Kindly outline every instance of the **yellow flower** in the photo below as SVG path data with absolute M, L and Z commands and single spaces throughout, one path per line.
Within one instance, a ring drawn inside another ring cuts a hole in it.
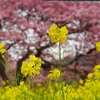
M 93 73 L 89 73 L 87 76 L 88 80 L 89 79 L 93 78 L 94 74 Z
M 55 24 L 53 25 L 49 28 L 49 33 L 48 31 L 49 36 L 51 39 L 51 41 L 52 43 L 57 42 L 66 42 L 67 37 L 66 34 L 68 34 L 68 31 L 65 26 L 60 28 Z
M 6 85 L 6 82 L 3 80 L 0 82 L 4 85 Z
M 96 78 L 100 79 L 100 65 L 96 65 L 94 68 L 94 74 Z
M 21 81 L 20 84 L 20 86 L 24 85 L 24 81 Z
M 50 74 L 48 74 L 48 78 L 50 78 L 56 80 L 60 78 L 61 74 L 59 69 L 55 69 L 51 71 L 50 70 Z
M 4 44 L 2 43 L 0 43 L 0 48 L 1 50 L 4 46 Z
M 81 78 L 79 81 L 80 84 L 83 84 L 84 82 Z
M 94 68 L 94 72 L 93 73 L 89 73 L 87 77 L 89 79 L 95 79 L 93 80 L 98 79 L 100 79 L 100 65 L 96 65 Z
M 96 49 L 99 53 L 100 51 L 100 42 L 96 42 Z
M 37 60 L 39 58 L 34 57 L 36 56 L 30 55 L 30 60 L 33 61 Z
M 21 68 L 21 72 L 26 78 L 26 76 L 30 76 L 31 78 L 39 74 L 40 74 L 41 60 L 41 59 L 31 55 L 30 58 L 30 62 L 26 62 L 25 60 L 22 64 Z
M 2 56 L 3 58 L 4 56 L 5 51 L 6 53 L 6 49 L 4 49 L 4 44 L 2 43 L 0 43 L 0 53 Z
M 95 71 L 98 70 L 100 71 L 100 65 L 96 65 L 94 68 Z

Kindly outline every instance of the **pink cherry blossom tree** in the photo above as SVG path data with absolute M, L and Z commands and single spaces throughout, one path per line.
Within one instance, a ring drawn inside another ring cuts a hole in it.
M 0 0 L 0 41 L 5 43 L 5 46 L 8 51 L 8 53 L 11 57 L 11 59 L 15 59 L 17 62 L 17 71 L 21 72 L 20 71 L 20 68 L 23 61 L 27 59 L 30 54 L 33 54 L 39 57 L 41 57 L 43 62 L 42 67 L 46 69 L 46 68 L 50 68 L 51 64 L 52 66 L 53 64 L 50 57 L 53 55 L 55 56 L 53 52 L 51 52 L 49 48 L 56 48 L 55 44 L 51 44 L 47 32 L 48 34 L 48 28 L 54 23 L 58 25 L 59 27 L 63 26 L 67 27 L 69 31 L 68 38 L 67 42 L 62 44 L 63 49 L 64 47 L 65 54 L 64 59 L 64 63 L 67 64 L 68 62 L 67 63 L 68 58 L 71 58 L 71 63 L 70 67 L 72 71 L 81 74 L 80 71 L 83 67 L 87 74 L 87 67 L 86 69 L 82 66 L 84 66 L 83 61 L 82 59 L 85 57 L 89 57 L 89 59 L 92 57 L 97 55 L 96 51 L 95 50 L 95 42 L 99 40 L 100 40 L 100 9 L 99 11 L 100 3 L 98 2 L 88 2 L 90 1 L 84 2 L 73 2 L 55 1 L 35 0 Z M 90 63 L 94 62 L 94 64 L 99 62 L 95 62 L 92 60 L 94 59 L 90 60 Z M 79 65 L 80 61 L 79 59 L 81 59 L 82 63 L 80 64 Z M 71 48 L 68 51 L 67 48 Z

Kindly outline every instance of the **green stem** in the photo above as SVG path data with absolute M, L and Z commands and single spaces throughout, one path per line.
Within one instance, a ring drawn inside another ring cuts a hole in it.
M 59 41 L 59 60 L 61 61 L 62 60 L 61 55 L 61 45 Z
M 29 89 L 30 91 L 31 84 L 30 80 L 31 81 L 30 75 L 28 78 L 28 83 Z
M 61 66 L 62 68 L 61 62 L 62 60 L 61 55 L 62 57 L 61 53 L 62 55 L 61 50 L 61 45 L 59 41 L 59 58 L 60 62 L 59 67 L 61 77 L 60 78 L 61 86 L 62 92 L 62 96 L 63 100 L 65 100 L 64 97 L 64 89 L 63 82 L 62 73 Z

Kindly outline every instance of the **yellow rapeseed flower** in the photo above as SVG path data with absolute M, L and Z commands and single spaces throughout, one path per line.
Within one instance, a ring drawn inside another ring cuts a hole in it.
M 24 61 L 22 64 L 21 68 L 21 72 L 26 78 L 26 76 L 30 76 L 31 78 L 39 74 L 40 74 L 41 60 L 40 58 L 36 57 L 31 55 L 30 57 L 30 61 L 28 62 Z
M 79 81 L 80 84 L 83 84 L 84 82 L 81 78 Z
M 100 79 L 100 65 L 96 65 L 94 68 L 94 74 L 96 78 Z
M 96 65 L 94 68 L 94 72 L 93 73 L 89 73 L 87 76 L 88 79 L 95 79 L 93 80 L 98 79 L 100 79 L 100 65 Z
M 100 71 L 100 65 L 96 65 L 94 68 L 95 71 L 98 70 Z
M 99 53 L 100 51 L 100 42 L 96 42 L 96 49 Z
M 24 81 L 21 81 L 20 84 L 20 86 L 24 85 Z
M 60 28 L 55 24 L 53 25 L 49 28 L 49 33 L 48 31 L 49 36 L 51 39 L 51 41 L 52 43 L 57 42 L 66 42 L 67 37 L 66 34 L 68 34 L 68 31 L 65 26 L 64 26 Z
M 0 53 L 2 56 L 3 58 L 4 56 L 5 51 L 6 53 L 6 49 L 4 49 L 4 44 L 2 43 L 0 43 Z
M 88 79 L 92 79 L 94 75 L 94 73 L 89 73 L 87 76 Z
M 59 69 L 53 69 L 55 70 L 51 70 L 50 73 L 49 75 L 48 73 L 48 78 L 50 78 L 56 80 L 60 78 L 61 74 Z

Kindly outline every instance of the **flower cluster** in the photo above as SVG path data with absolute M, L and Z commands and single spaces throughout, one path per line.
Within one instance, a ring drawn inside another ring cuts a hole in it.
M 41 60 L 41 59 L 36 57 L 32 55 L 30 55 L 30 61 L 29 62 L 25 61 L 22 63 L 21 69 L 21 73 L 26 77 L 26 76 L 30 76 L 31 78 L 39 74 L 40 74 Z
M 0 88 L 0 100 L 34 100 L 32 99 L 34 96 L 33 92 L 29 89 L 27 85 L 25 85 L 22 81 L 19 86 L 13 87 L 15 86 L 7 86 L 3 88 Z M 3 94 L 3 95 L 2 96 L 2 94 Z
M 64 82 L 60 83 L 56 82 L 55 83 L 50 85 L 47 87 L 48 86 L 39 85 L 33 89 L 29 89 L 27 85 L 22 81 L 19 86 L 9 86 L 3 87 L 5 88 L 0 87 L 0 100 L 27 100 L 25 99 L 30 100 L 100 100 L 100 79 L 98 79 L 98 74 L 100 77 L 100 65 L 96 65 L 94 68 L 94 72 L 91 74 L 95 75 L 95 79 L 93 79 L 93 76 L 91 79 L 89 78 L 86 80 L 84 84 L 80 85 L 74 83 L 70 85 L 69 85 Z M 63 85 L 63 93 L 62 90 L 62 83 Z M 60 72 L 56 70 L 55 72 Z M 53 73 L 54 75 L 54 72 L 52 69 Z M 64 97 L 64 98 L 61 97 L 65 96 Z
M 94 68 L 94 72 L 93 73 L 89 73 L 87 77 L 88 77 L 88 78 L 84 85 L 83 86 L 79 86 L 79 87 L 76 91 L 76 92 L 78 95 L 80 99 L 81 100 L 100 100 L 100 94 L 99 96 L 100 92 L 100 65 L 96 65 Z M 89 95 L 84 95 L 84 94 L 88 94 Z
M 48 78 L 50 78 L 56 80 L 60 78 L 61 74 L 60 70 L 58 69 L 53 69 L 55 70 L 51 70 L 50 73 L 49 75 L 48 73 Z
M 49 33 L 48 31 L 49 36 L 51 39 L 52 44 L 53 43 L 56 42 L 66 42 L 67 38 L 66 34 L 68 34 L 68 31 L 65 26 L 64 26 L 60 28 L 55 24 L 53 25 L 49 28 Z
M 96 49 L 99 53 L 100 51 L 100 42 L 96 42 Z
M 0 53 L 2 56 L 3 58 L 3 55 L 6 51 L 6 49 L 4 49 L 4 44 L 2 43 L 0 43 Z
M 88 79 L 93 79 L 93 80 L 97 79 L 95 80 L 99 79 L 100 81 L 100 65 L 96 65 L 94 68 L 94 73 L 89 73 L 88 75 Z

